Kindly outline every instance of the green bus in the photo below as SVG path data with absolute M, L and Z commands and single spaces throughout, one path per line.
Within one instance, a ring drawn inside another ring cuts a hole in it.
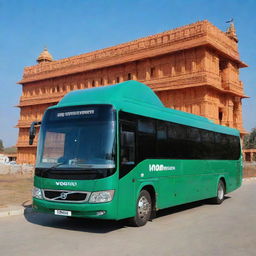
M 116 85 L 73 91 L 64 96 L 58 104 L 47 109 L 41 123 L 33 122 L 30 129 L 30 145 L 35 137 L 36 125 L 40 125 L 33 193 L 33 207 L 36 211 L 50 213 L 64 216 L 115 220 L 128 219 L 133 226 L 144 226 L 148 220 L 152 218 L 157 210 L 194 201 L 210 198 L 217 204 L 222 203 L 225 194 L 234 190 L 241 186 L 242 176 L 242 160 L 240 142 L 240 135 L 238 130 L 215 124 L 206 118 L 165 107 L 155 93 L 147 86 L 136 81 L 127 81 Z

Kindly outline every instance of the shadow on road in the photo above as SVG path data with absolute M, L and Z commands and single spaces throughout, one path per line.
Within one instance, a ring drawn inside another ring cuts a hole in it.
M 95 233 L 102 234 L 114 231 L 123 228 L 127 227 L 127 222 L 124 220 L 120 221 L 102 220 L 89 219 L 77 218 L 71 218 L 59 216 L 51 215 L 53 214 L 40 213 L 33 211 L 31 204 L 25 206 L 24 216 L 27 221 L 34 224 L 47 227 L 62 229 L 75 231 Z M 212 203 L 208 200 L 199 201 L 190 203 L 164 209 L 157 212 L 156 218 L 160 218 L 168 215 L 172 216 L 171 215 L 188 210 L 207 204 L 211 204 Z M 231 197 L 226 196 L 225 199 L 229 199 Z
M 92 219 L 74 218 L 58 216 L 52 215 L 53 214 L 40 213 L 33 211 L 31 204 L 25 208 L 24 215 L 25 219 L 29 222 L 38 225 L 55 228 L 75 231 L 86 232 L 96 233 L 101 234 L 110 232 L 126 227 L 123 221 L 98 220 Z
M 199 201 L 189 203 L 176 206 L 168 208 L 161 210 L 158 211 L 156 217 L 159 218 L 163 217 L 167 215 L 171 215 L 177 213 L 192 209 L 198 207 L 209 204 L 210 205 L 214 205 L 211 200 L 212 199 L 207 199 Z M 226 200 L 232 197 L 229 196 L 225 196 L 225 200 Z

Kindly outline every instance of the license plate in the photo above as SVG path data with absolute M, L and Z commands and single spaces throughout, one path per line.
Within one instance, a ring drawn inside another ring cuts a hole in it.
M 71 211 L 61 210 L 55 210 L 54 213 L 56 215 L 67 216 L 71 216 Z

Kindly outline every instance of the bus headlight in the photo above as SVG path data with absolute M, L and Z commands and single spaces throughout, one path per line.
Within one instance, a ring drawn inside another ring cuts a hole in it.
M 103 191 L 93 192 L 90 197 L 89 202 L 92 203 L 101 203 L 110 202 L 113 198 L 114 194 L 114 190 L 106 190 L 108 191 Z
M 43 199 L 42 192 L 43 191 L 39 188 L 35 187 L 33 187 L 32 192 L 32 197 L 40 199 Z

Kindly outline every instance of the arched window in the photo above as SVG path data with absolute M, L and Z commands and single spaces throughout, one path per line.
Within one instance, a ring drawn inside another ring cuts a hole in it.
M 224 112 L 223 108 L 219 108 L 218 117 L 220 126 L 222 124 L 223 118 L 223 112 Z
M 150 75 L 151 79 L 153 77 L 155 77 L 155 73 L 156 73 L 155 67 L 151 67 L 150 71 Z

